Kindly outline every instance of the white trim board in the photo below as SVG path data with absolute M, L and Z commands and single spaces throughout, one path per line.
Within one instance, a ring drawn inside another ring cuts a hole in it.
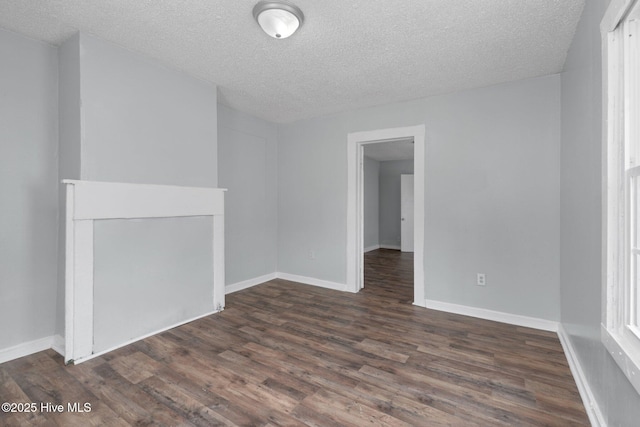
M 225 286 L 225 293 L 229 294 L 250 288 L 277 278 L 277 273 L 270 273 L 265 275 L 246 280 Z
M 402 248 L 398 245 L 394 245 L 382 244 L 380 245 L 380 249 L 396 250 L 400 251 L 401 249 Z
M 474 307 L 427 299 L 425 302 L 425 307 L 430 309 L 468 316 L 520 326 L 525 327 L 553 332 L 557 332 L 558 328 L 558 322 L 537 318 L 508 313 Z
M 277 278 L 280 279 L 301 283 L 339 291 L 347 291 L 345 284 L 318 279 L 310 277 L 302 276 L 287 273 L 277 272 Z
M 255 286 L 262 284 L 275 279 L 280 279 L 319 287 L 329 289 L 341 291 L 346 291 L 346 285 L 341 283 L 333 282 L 306 276 L 302 276 L 298 275 L 280 272 L 276 272 L 232 284 L 226 286 L 226 295 Z
M 226 294 L 229 294 L 253 287 L 276 279 L 280 279 L 319 287 L 329 289 L 341 291 L 346 291 L 346 285 L 341 283 L 333 282 L 315 278 L 280 272 L 276 272 L 232 284 L 226 286 L 225 290 Z
M 584 372 L 570 338 L 560 323 L 557 332 L 571 371 L 575 381 L 590 422 L 593 427 L 606 427 L 606 422 Z
M 635 0 L 611 0 L 603 18 L 600 24 L 600 29 L 602 33 L 612 32 L 618 25 L 623 18 L 625 14 L 630 8 Z
M 374 245 L 364 248 L 363 252 L 365 253 L 380 249 L 399 250 L 402 248 L 398 245 L 380 244 L 378 245 Z
M 16 345 L 5 349 L 0 350 L 0 363 L 4 363 L 9 361 L 52 348 L 54 341 L 54 337 L 45 337 L 40 339 L 39 339 Z
M 64 179 L 63 184 L 72 185 L 75 193 L 76 203 L 74 207 L 74 220 L 117 219 L 171 217 L 224 215 L 224 189 L 200 187 L 186 187 L 166 185 L 137 184 L 91 181 L 68 180 Z

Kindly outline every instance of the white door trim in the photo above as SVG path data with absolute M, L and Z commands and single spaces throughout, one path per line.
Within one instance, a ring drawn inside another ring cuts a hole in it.
M 401 249 L 402 252 L 414 252 L 414 220 L 413 216 L 415 209 L 415 202 L 413 198 L 415 196 L 414 185 L 414 174 L 400 174 L 400 215 L 401 219 L 400 223 Z
M 347 291 L 358 292 L 363 286 L 364 281 L 363 206 L 363 159 L 364 145 L 401 139 L 414 138 L 414 174 L 415 178 L 414 191 L 414 219 L 415 223 L 414 232 L 414 305 L 425 306 L 424 255 L 425 197 L 425 125 L 394 128 L 349 133 L 347 137 L 348 176 L 347 181 L 348 190 L 347 195 Z

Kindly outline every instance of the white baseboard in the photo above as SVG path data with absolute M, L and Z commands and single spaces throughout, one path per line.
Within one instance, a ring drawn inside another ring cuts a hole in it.
M 277 272 L 258 277 L 226 286 L 225 293 L 228 294 L 252 287 L 269 281 L 277 278 L 290 281 L 311 285 L 334 290 L 345 291 L 346 285 L 340 283 L 328 281 L 310 277 L 291 274 L 287 273 Z
M 379 244 L 380 249 L 401 250 L 401 246 L 397 245 Z
M 575 381 L 589 419 L 593 427 L 606 427 L 606 422 L 593 393 L 576 353 L 571 340 L 561 324 L 559 325 L 557 333 L 567 359 L 570 369 Z
M 51 348 L 63 357 L 65 354 L 65 338 L 58 334 L 53 337 L 53 340 Z
M 367 247 L 364 249 L 364 253 L 365 253 L 376 250 L 380 249 L 380 245 L 375 245 Z
M 309 277 L 290 274 L 286 273 L 278 272 L 277 274 L 277 278 L 290 281 L 316 286 L 324 288 L 342 291 L 346 291 L 346 285 L 344 284 L 333 282 L 323 280 Z
M 558 322 L 508 313 L 501 312 L 480 308 L 426 299 L 425 307 L 427 308 L 442 311 L 469 316 L 489 320 L 515 325 L 553 332 L 557 332 L 558 328 Z
M 65 350 L 65 341 L 61 334 L 32 341 L 4 349 L 0 349 L 0 363 L 2 363 L 42 351 L 52 349 L 64 357 Z M 271 273 L 262 276 L 229 285 L 225 287 L 225 293 L 228 294 L 252 287 L 269 281 L 278 278 L 321 287 L 331 289 L 345 291 L 345 285 L 338 283 L 308 277 L 282 273 Z M 73 361 L 76 364 L 81 363 L 148 337 L 182 325 L 210 315 L 219 312 L 215 310 L 177 323 L 161 329 L 127 341 L 111 348 L 90 355 L 81 359 Z
M 54 337 L 46 337 L 43 338 L 24 343 L 4 349 L 0 349 L 0 363 L 2 363 L 42 351 L 52 348 Z
M 265 275 L 232 284 L 225 286 L 225 294 L 229 294 L 255 286 L 269 281 L 277 278 L 277 273 L 271 273 Z
M 65 339 L 59 334 L 54 336 L 45 338 L 25 343 L 5 349 L 0 350 L 0 363 L 2 363 L 42 351 L 52 349 L 64 357 L 65 351 Z M 74 361 L 77 364 L 137 341 L 184 324 L 188 323 L 203 317 L 216 313 L 218 311 L 213 311 L 178 323 L 127 342 L 107 350 L 95 353 L 83 359 Z M 229 285 L 225 287 L 225 294 L 236 292 L 274 279 L 277 277 L 276 273 L 271 273 L 266 275 Z

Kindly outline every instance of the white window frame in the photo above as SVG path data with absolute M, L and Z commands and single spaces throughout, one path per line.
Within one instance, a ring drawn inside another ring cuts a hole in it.
M 634 256 L 639 253 L 640 241 L 637 236 L 637 225 L 632 217 L 640 202 L 631 190 L 640 175 L 640 75 L 640 58 L 638 52 L 640 48 L 640 0 L 612 0 L 601 24 L 603 56 L 603 111 L 605 127 L 604 131 L 603 194 L 603 255 L 604 259 L 603 278 L 604 284 L 602 342 L 636 390 L 640 393 L 640 331 L 638 327 L 638 274 L 640 268 Z

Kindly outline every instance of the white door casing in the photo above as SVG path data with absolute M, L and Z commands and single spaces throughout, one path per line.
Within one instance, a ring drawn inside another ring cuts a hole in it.
M 413 138 L 414 144 L 414 305 L 425 307 L 424 257 L 425 202 L 425 124 L 414 126 L 348 133 L 347 140 L 347 236 L 346 261 L 347 277 L 346 291 L 357 292 L 362 288 L 364 281 L 364 257 L 363 238 L 364 232 L 363 209 L 363 159 L 364 145 L 379 142 Z
M 400 192 L 401 196 L 401 204 L 400 208 L 401 214 L 401 222 L 400 226 L 401 230 L 401 252 L 414 252 L 414 174 L 401 174 L 401 188 Z

